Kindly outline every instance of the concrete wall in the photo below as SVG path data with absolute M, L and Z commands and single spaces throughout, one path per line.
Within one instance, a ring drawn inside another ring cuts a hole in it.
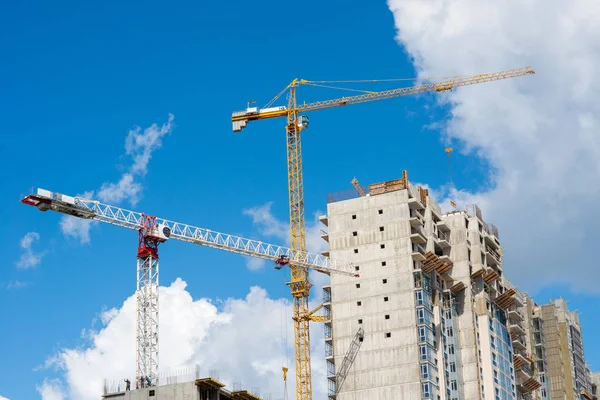
M 328 204 L 330 257 L 349 260 L 359 267 L 360 278 L 351 278 L 335 275 L 331 276 L 334 357 L 336 368 L 340 366 L 347 350 L 359 326 L 363 327 L 365 334 L 363 344 L 338 396 L 337 400 L 354 400 L 417 399 L 421 396 L 413 282 L 408 197 L 407 191 L 403 190 L 381 195 L 365 197 Z
M 444 215 L 443 219 L 451 230 L 451 241 L 452 245 L 450 258 L 454 262 L 451 274 L 455 282 L 462 281 L 467 288 L 456 297 L 460 306 L 459 319 L 459 338 L 461 349 L 461 365 L 464 393 L 465 399 L 480 399 L 480 393 L 478 351 L 474 318 L 473 299 L 471 288 L 469 247 L 467 242 L 469 235 L 475 235 L 469 232 L 478 229 L 473 224 L 469 224 L 469 219 L 465 212 Z
M 545 334 L 548 369 L 548 375 L 550 379 L 550 394 L 551 399 L 568 399 L 567 395 L 572 395 L 572 391 L 567 394 L 566 385 L 566 381 L 564 371 L 564 367 L 562 345 L 562 339 L 554 304 L 542 305 L 542 313 L 544 330 Z
M 568 400 L 576 399 L 575 395 L 576 393 L 574 386 L 573 373 L 573 369 L 571 353 L 570 342 L 570 337 L 568 325 L 566 322 L 559 322 L 558 327 L 560 334 L 561 342 L 561 348 L 563 364 L 563 371 L 565 378 L 565 386 Z
M 592 391 L 593 400 L 598 400 L 598 398 L 600 394 L 600 372 L 591 372 L 590 376 Z

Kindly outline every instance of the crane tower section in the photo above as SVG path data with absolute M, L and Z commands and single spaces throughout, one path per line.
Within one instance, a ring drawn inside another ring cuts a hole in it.
M 159 346 L 159 267 L 158 246 L 170 238 L 170 228 L 163 224 L 157 224 L 156 217 L 142 214 L 141 223 L 138 236 L 136 301 L 137 307 L 136 352 L 136 381 L 150 379 L 151 383 L 158 384 Z

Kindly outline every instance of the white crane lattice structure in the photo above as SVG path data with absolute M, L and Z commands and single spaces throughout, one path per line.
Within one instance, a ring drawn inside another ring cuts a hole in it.
M 319 255 L 231 235 L 168 220 L 78 197 L 74 197 L 42 189 L 38 189 L 21 201 L 25 204 L 33 206 L 42 211 L 52 211 L 80 218 L 107 223 L 138 231 L 137 274 L 137 322 L 136 379 L 141 380 L 147 377 L 154 386 L 158 383 L 159 349 L 159 302 L 159 268 L 158 245 L 170 239 L 178 240 L 249 256 L 274 261 L 278 268 L 291 263 L 302 268 L 313 269 L 326 274 L 335 273 L 356 277 L 353 264 Z

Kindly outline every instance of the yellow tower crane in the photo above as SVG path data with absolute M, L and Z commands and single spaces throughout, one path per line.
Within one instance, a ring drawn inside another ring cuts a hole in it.
M 301 139 L 300 133 L 309 126 L 308 117 L 300 114 L 312 111 L 354 104 L 432 92 L 441 92 L 451 90 L 458 87 L 512 78 L 535 73 L 531 67 L 508 70 L 493 73 L 456 77 L 438 82 L 426 83 L 414 86 L 381 91 L 362 91 L 362 94 L 308 103 L 297 104 L 296 94 L 297 88 L 301 85 L 319 86 L 328 88 L 343 89 L 325 85 L 334 81 L 310 81 L 302 79 L 295 79 L 263 108 L 254 107 L 251 101 L 245 110 L 232 113 L 233 131 L 238 132 L 245 128 L 249 121 L 284 117 L 287 119 L 286 130 L 289 205 L 290 213 L 290 248 L 299 251 L 306 251 L 306 245 Z M 293 299 L 294 342 L 295 352 L 296 384 L 296 400 L 312 400 L 312 393 L 310 350 L 309 321 L 320 321 L 318 317 L 313 314 L 315 310 L 309 311 L 308 302 L 310 287 L 307 269 L 292 263 L 290 266 L 291 274 L 290 286 Z M 286 92 L 288 97 L 287 105 L 272 106 Z M 365 81 L 336 81 L 337 82 L 379 82 L 375 80 Z

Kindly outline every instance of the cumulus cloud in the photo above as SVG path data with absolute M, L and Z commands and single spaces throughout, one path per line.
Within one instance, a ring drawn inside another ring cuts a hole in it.
M 218 305 L 208 299 L 194 299 L 186 289 L 187 284 L 179 278 L 169 286 L 160 288 L 160 374 L 187 366 L 200 365 L 200 375 L 208 376 L 210 370 L 218 370 L 219 379 L 231 387 L 234 382 L 241 382 L 245 388 L 259 387 L 262 394 L 271 393 L 274 399 L 282 398 L 283 386 L 281 374 L 281 368 L 287 357 L 293 363 L 293 342 L 290 301 L 286 299 L 271 299 L 263 288 L 252 287 L 245 299 L 230 298 Z M 46 367 L 57 367 L 62 376 L 61 381 L 55 382 L 52 388 L 66 388 L 61 393 L 68 394 L 68 398 L 87 399 L 97 399 L 102 392 L 105 379 L 121 382 L 127 377 L 132 381 L 135 373 L 135 335 L 136 303 L 135 296 L 131 296 L 118 308 L 103 311 L 97 319 L 103 326 L 84 332 L 82 345 L 71 348 L 64 348 L 49 358 Z M 317 326 L 311 333 L 313 348 L 313 367 L 315 398 L 326 397 L 326 383 L 322 327 Z M 289 365 L 288 386 L 291 395 L 294 386 L 293 365 Z
M 0 400 L 9 400 L 9 399 L 0 395 Z
M 118 182 L 104 183 L 98 192 L 98 198 L 102 199 L 102 201 L 113 204 L 122 202 L 123 200 L 128 199 L 133 206 L 138 202 L 138 197 L 141 191 L 142 187 L 140 183 L 135 181 L 135 177 L 129 173 L 125 173 Z
M 45 252 L 38 252 L 34 251 L 32 247 L 34 243 L 39 242 L 41 236 L 36 232 L 29 232 L 21 239 L 20 244 L 21 250 L 22 252 L 20 258 L 17 263 L 17 267 L 23 269 L 28 269 L 32 268 L 36 266 L 40 263 Z
M 133 163 L 131 167 L 131 173 L 143 176 L 147 173 L 148 164 L 154 151 L 162 147 L 162 140 L 164 136 L 171 133 L 173 126 L 174 114 L 169 114 L 168 122 L 159 127 L 156 123 L 147 128 L 142 133 L 142 129 L 138 127 L 129 131 L 125 144 L 126 153 L 133 158 Z
M 272 213 L 271 209 L 273 202 L 268 202 L 263 205 L 243 210 L 243 214 L 250 216 L 254 225 L 256 225 L 260 233 L 265 236 L 272 237 L 289 242 L 289 224 L 276 218 Z
M 42 400 L 63 400 L 66 398 L 60 381 L 55 379 L 46 379 L 41 386 L 36 386 L 36 388 L 41 397 Z
M 61 230 L 65 236 L 78 240 L 82 244 L 89 244 L 91 240 L 90 239 L 90 231 L 93 221 L 81 219 L 69 216 L 62 216 L 60 222 L 59 222 Z
M 11 290 L 15 289 L 19 289 L 24 288 L 30 285 L 30 282 L 28 282 L 17 280 L 12 280 L 14 281 L 9 281 L 6 286 L 7 289 Z M 2 400 L 1 398 L 0 396 L 0 400 Z
M 569 2 L 546 2 L 542 0 L 496 2 L 472 0 L 387 0 L 397 26 L 397 40 L 409 54 L 420 77 L 470 74 L 533 65 L 536 75 L 462 88 L 440 98 L 450 111 L 449 118 L 441 125 L 445 140 L 454 141 L 462 151 L 480 157 L 491 166 L 488 178 L 491 188 L 475 192 L 464 191 L 456 193 L 457 198 L 466 203 L 477 200 L 486 218 L 498 225 L 505 250 L 505 267 L 511 279 L 531 289 L 554 282 L 570 283 L 575 290 L 599 290 L 593 281 L 579 278 L 591 274 L 595 267 L 593 263 L 577 263 L 578 274 L 572 274 L 572 264 L 595 249 L 595 233 L 600 217 L 595 211 L 600 200 L 600 185 L 596 184 L 600 170 L 600 137 L 597 133 L 600 108 L 595 98 L 600 86 L 600 49 L 596 39 L 600 33 L 600 7 L 595 0 L 577 0 Z
M 258 258 L 252 257 L 245 257 L 246 259 L 246 264 L 247 268 L 251 271 L 256 271 L 261 269 L 265 266 L 266 262 L 266 260 Z
M 100 201 L 114 205 L 127 201 L 134 207 L 141 198 L 143 187 L 140 181 L 147 173 L 149 163 L 154 151 L 161 148 L 164 136 L 170 134 L 174 127 L 174 114 L 169 114 L 168 121 L 160 126 L 155 123 L 144 129 L 136 127 L 129 131 L 125 141 L 125 151 L 131 162 L 126 172 L 122 174 L 119 180 L 115 182 L 106 182 L 102 184 L 96 195 Z M 82 244 L 90 244 L 90 229 L 94 222 L 64 215 L 61 219 L 60 224 L 61 230 L 65 236 L 78 240 Z M 89 191 L 76 196 L 90 199 L 94 198 L 94 191 Z

